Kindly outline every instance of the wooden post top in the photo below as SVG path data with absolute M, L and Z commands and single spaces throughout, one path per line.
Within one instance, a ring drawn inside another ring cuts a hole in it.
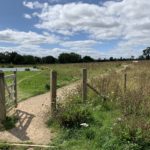
M 83 70 L 87 70 L 87 68 L 83 68 Z
M 54 70 L 50 71 L 53 73 L 58 73 Z

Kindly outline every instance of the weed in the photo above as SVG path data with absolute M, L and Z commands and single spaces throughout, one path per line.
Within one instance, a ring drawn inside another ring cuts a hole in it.
M 6 120 L 2 122 L 3 125 L 6 130 L 8 130 L 14 128 L 16 123 L 18 120 L 18 118 L 14 116 L 10 117 L 6 117 Z

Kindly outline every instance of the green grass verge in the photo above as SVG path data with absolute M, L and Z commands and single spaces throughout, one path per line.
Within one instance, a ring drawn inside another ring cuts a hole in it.
M 82 68 L 87 68 L 89 77 L 92 76 L 98 76 L 104 73 L 113 69 L 121 67 L 121 65 L 124 63 L 117 62 L 111 63 L 108 62 L 104 63 L 91 63 L 71 64 L 60 64 L 48 65 L 44 65 L 36 66 L 41 70 L 37 72 L 29 71 L 19 72 L 17 73 L 18 93 L 18 101 L 20 101 L 28 98 L 34 96 L 47 92 L 49 90 L 50 80 L 50 71 L 52 70 L 56 70 L 58 74 L 58 78 L 57 83 L 58 88 L 76 81 L 80 79 L 81 79 L 82 72 L 81 71 Z M 10 74 L 10 72 L 6 72 L 6 74 Z M 26 66 L 29 67 L 33 67 L 31 66 Z M 9 80 L 8 83 L 10 82 Z
M 137 139 L 142 139 L 142 140 L 131 140 L 132 135 L 128 135 L 128 130 L 120 129 L 119 127 L 119 123 L 116 127 L 116 122 L 121 115 L 121 112 L 119 108 L 113 103 L 115 102 L 107 101 L 103 101 L 103 99 L 92 94 L 89 99 L 87 104 L 83 105 L 80 100 L 80 97 L 76 96 L 72 96 L 72 101 L 68 102 L 65 106 L 62 107 L 66 108 L 62 110 L 60 106 L 58 113 L 55 118 L 56 119 L 50 119 L 48 123 L 49 127 L 53 128 L 53 130 L 57 132 L 57 136 L 56 137 L 53 141 L 52 145 L 58 146 L 57 150 L 79 150 L 77 149 L 84 150 L 148 150 L 150 149 L 150 145 L 144 142 L 144 139 L 141 138 L 141 134 L 137 134 Z M 88 127 L 80 126 L 76 122 L 83 123 L 87 123 Z M 88 112 L 89 117 L 85 114 L 83 110 L 87 110 L 89 113 Z M 118 135 L 116 134 L 116 130 L 121 134 Z M 72 127 L 73 121 L 75 126 L 73 126 Z M 68 125 L 65 125 L 67 121 Z M 84 115 L 84 119 L 83 121 L 83 117 Z

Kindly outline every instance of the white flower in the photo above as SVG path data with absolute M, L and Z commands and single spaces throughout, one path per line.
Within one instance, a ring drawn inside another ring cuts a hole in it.
M 117 121 L 122 121 L 122 118 L 117 118 Z
M 113 126 L 116 126 L 117 124 L 118 123 L 114 123 Z
M 86 123 L 81 123 L 80 125 L 84 127 L 88 127 L 89 125 Z

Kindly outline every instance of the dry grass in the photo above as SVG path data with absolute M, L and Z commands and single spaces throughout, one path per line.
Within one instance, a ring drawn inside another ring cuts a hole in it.
M 117 128 L 115 131 L 120 136 L 121 134 L 125 139 L 124 135 L 126 132 L 127 139 L 137 143 L 139 139 L 137 139 L 140 135 L 140 139 L 144 142 L 150 142 L 150 119 L 149 121 L 150 111 L 150 72 L 149 68 L 150 62 L 144 61 L 145 62 L 140 62 L 136 64 L 133 64 L 126 68 L 126 70 L 122 70 L 121 72 L 115 73 L 117 72 L 112 72 L 108 75 L 101 77 L 94 78 L 90 80 L 90 84 L 97 89 L 102 97 L 104 97 L 104 100 L 111 101 L 113 101 L 115 104 L 119 109 L 121 113 L 120 121 L 116 127 Z M 127 82 L 126 84 L 127 86 L 125 91 L 124 87 L 125 82 L 124 78 L 124 74 L 127 73 Z
M 58 110 L 61 116 L 62 117 L 57 120 L 61 121 L 60 126 L 62 130 L 59 136 L 54 144 L 59 145 L 59 144 L 66 149 L 73 149 L 71 150 L 80 149 L 91 149 L 95 150 L 99 149 L 106 150 L 116 149 L 125 150 L 123 149 L 142 150 L 140 149 L 146 150 L 150 149 L 150 108 L 150 75 L 149 66 L 150 62 L 140 62 L 136 64 L 131 64 L 127 66 L 122 69 L 115 71 L 115 69 L 108 69 L 103 75 L 99 74 L 91 75 L 91 72 L 89 72 L 88 77 L 89 81 L 88 82 L 91 86 L 95 88 L 98 94 L 95 94 L 92 90 L 88 89 L 88 99 L 85 105 L 81 100 L 82 89 L 79 85 L 74 92 L 67 95 L 65 105 L 58 107 Z M 90 125 L 86 128 L 71 128 L 63 129 L 62 121 L 68 124 L 74 125 L 78 122 L 77 118 L 85 119 L 88 116 L 89 116 L 94 120 L 88 122 L 88 120 L 84 121 Z M 124 87 L 125 83 L 124 74 L 127 73 L 126 91 Z M 83 116 L 85 107 L 87 113 L 89 110 L 91 115 Z

